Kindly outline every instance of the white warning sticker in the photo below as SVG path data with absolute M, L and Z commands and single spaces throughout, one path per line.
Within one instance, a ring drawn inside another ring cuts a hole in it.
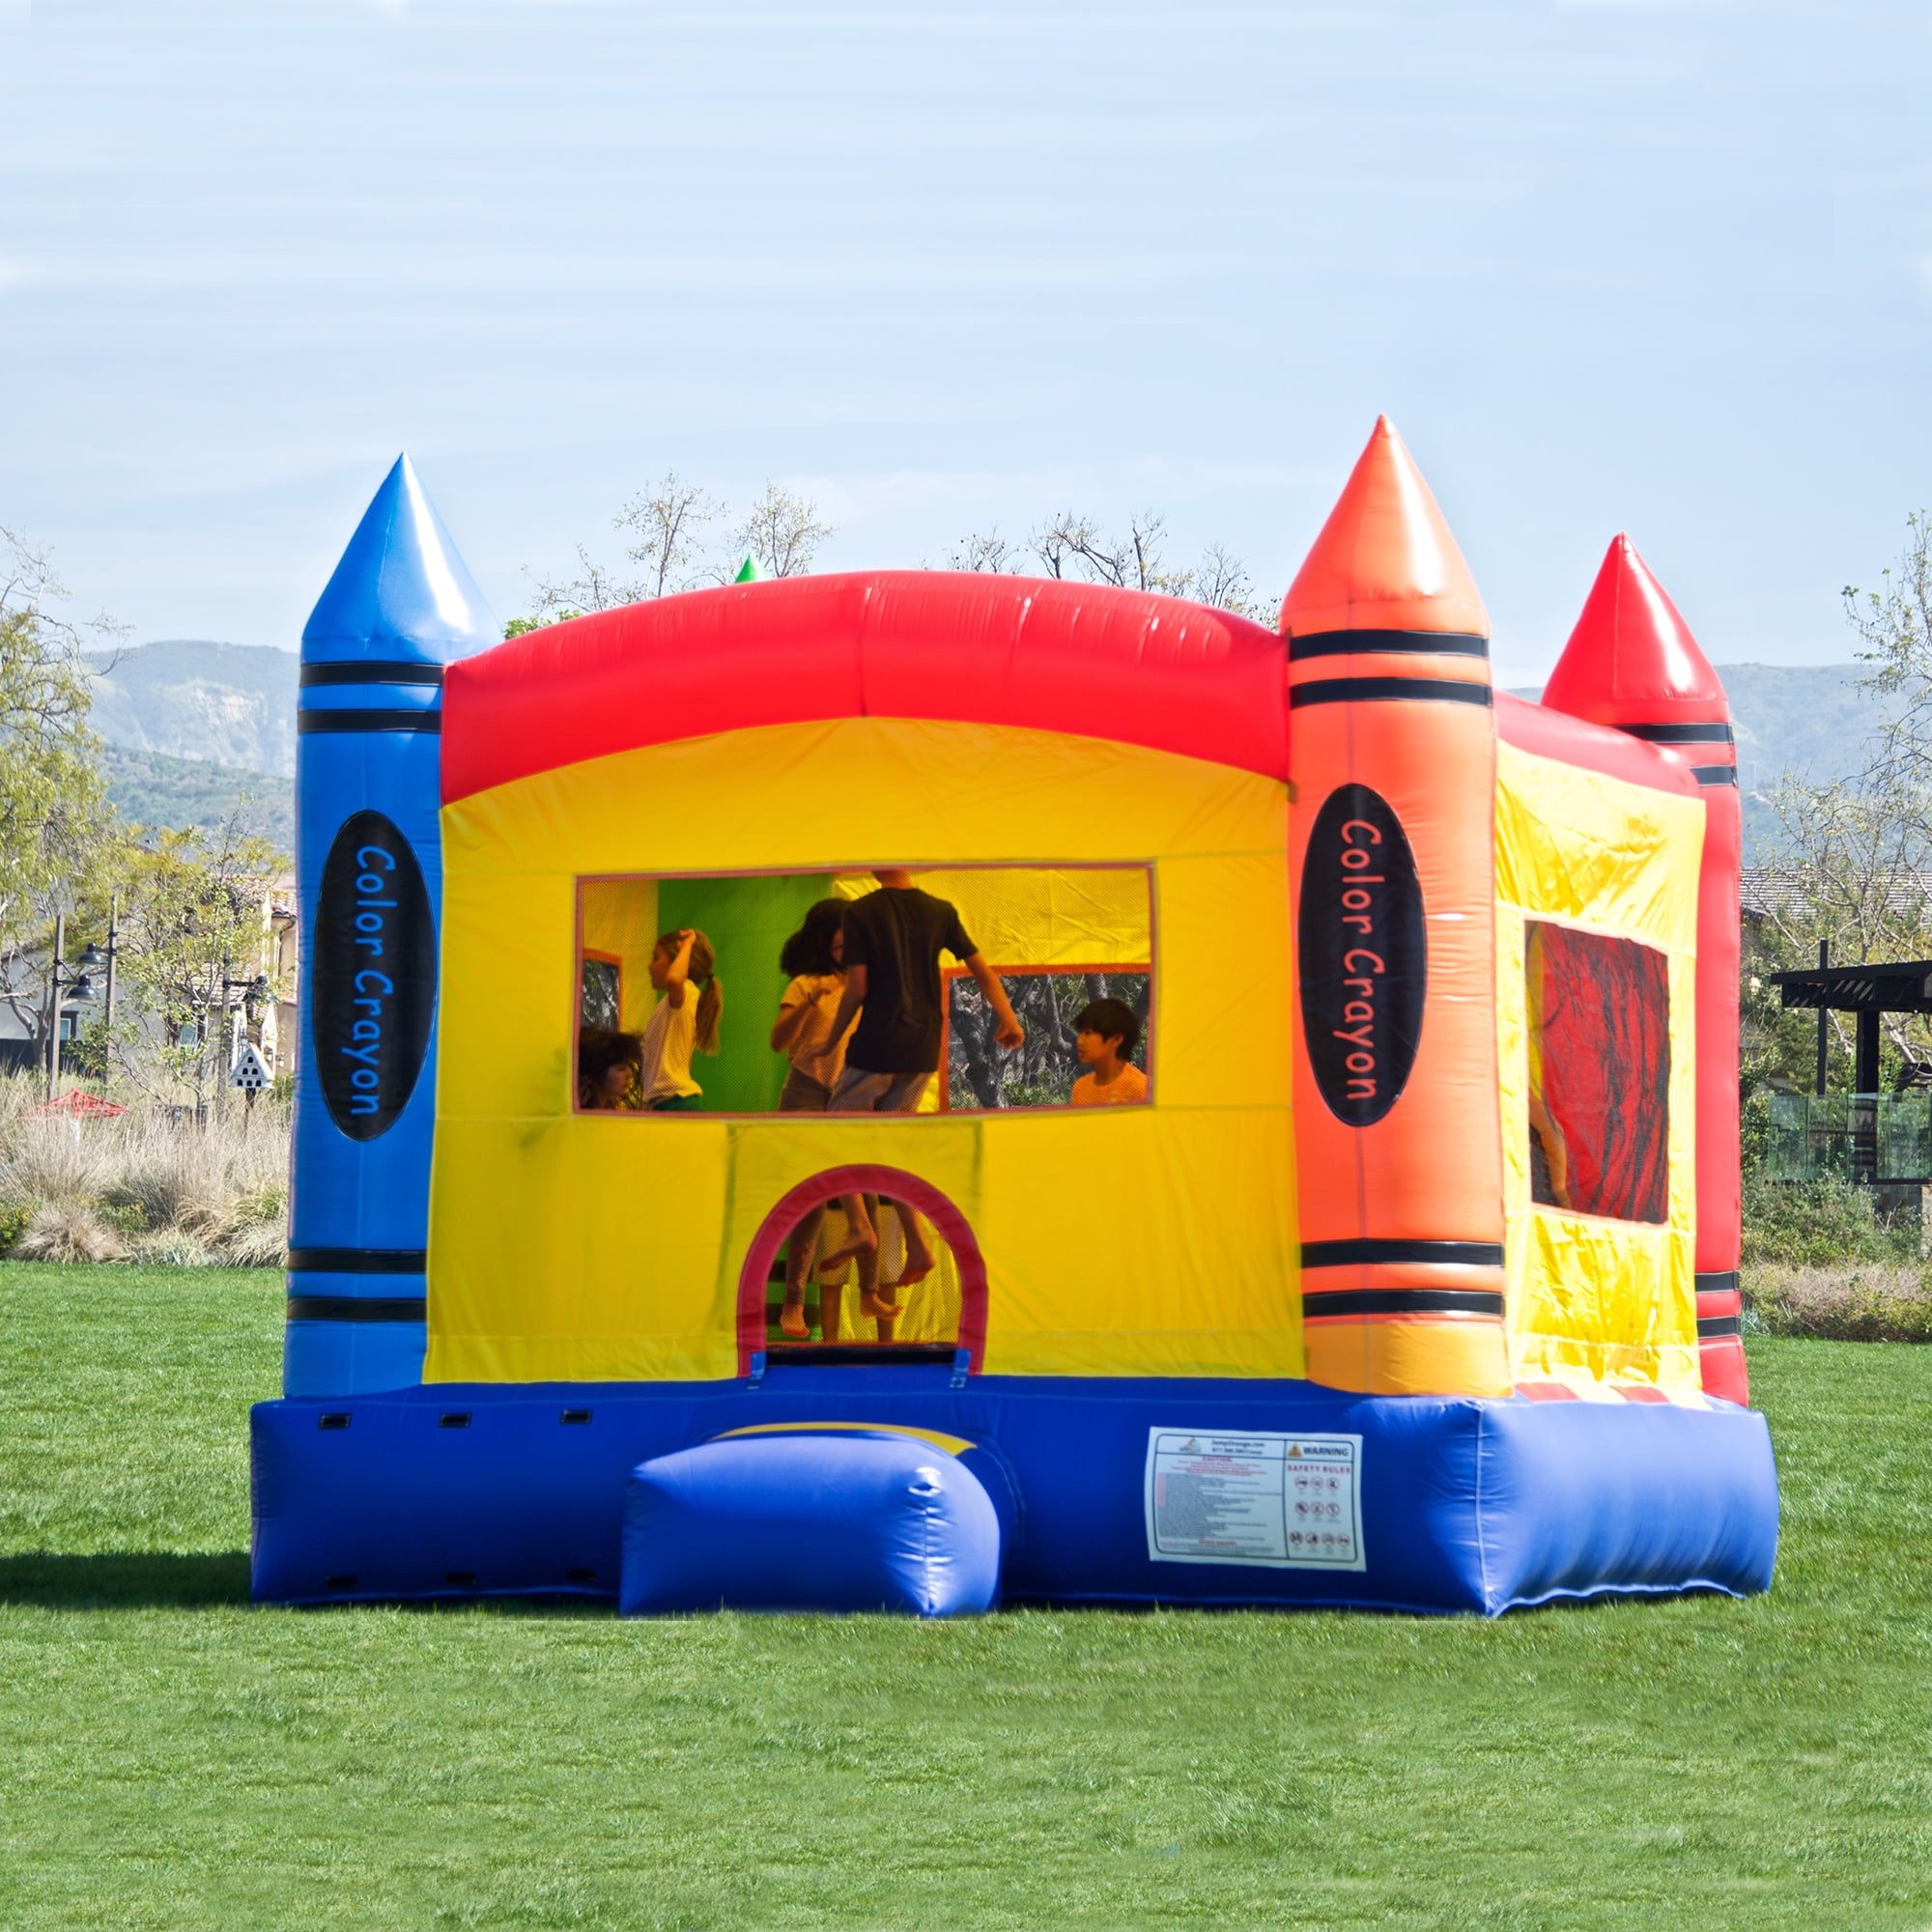
M 1150 1431 L 1146 1476 L 1146 1518 L 1149 1556 L 1155 1561 L 1361 1571 L 1366 1565 L 1360 1519 L 1361 1436 L 1350 1435 L 1227 1435 L 1156 1428 Z

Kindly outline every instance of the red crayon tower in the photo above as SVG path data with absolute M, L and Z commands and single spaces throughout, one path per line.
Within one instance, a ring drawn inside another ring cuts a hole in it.
M 1290 858 L 1296 952 L 1294 1070 L 1304 1334 L 1310 1378 L 1330 1386 L 1385 1394 L 1506 1392 L 1511 1385 L 1506 1333 L 1495 984 L 1494 846 L 1495 738 L 1485 609 L 1452 535 L 1406 448 L 1382 417 L 1288 594 L 1279 625 L 1287 641 L 1292 717 Z
M 1612 541 L 1575 629 L 1542 696 L 1545 707 L 1613 727 L 1651 743 L 1690 769 L 1703 788 L 1707 818 L 1699 889 L 1697 971 L 1696 1300 L 1702 1380 L 1705 1391 L 1743 1404 L 1749 1398 L 1740 1333 L 1740 1191 L 1738 1075 L 1741 818 L 1732 722 L 1722 685 L 1682 617 L 1625 534 Z

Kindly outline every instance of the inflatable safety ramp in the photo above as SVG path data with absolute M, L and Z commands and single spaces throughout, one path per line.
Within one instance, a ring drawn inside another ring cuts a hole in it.
M 827 1433 L 781 1425 L 753 1429 L 642 1463 L 632 1476 L 625 1506 L 619 1609 L 626 1616 L 717 1609 L 839 1612 L 887 1611 L 936 1617 L 985 1611 L 998 1601 L 1002 1538 L 998 1515 L 984 1486 L 957 1461 L 943 1437 L 869 1430 Z
M 1303 1382 L 1122 1380 L 1110 1389 L 1054 1378 L 982 1378 L 954 1390 L 943 1374 L 775 1369 L 761 1389 L 725 1385 L 431 1386 L 334 1401 L 293 1399 L 257 1406 L 253 1416 L 254 1598 L 292 1604 L 570 1594 L 614 1600 L 634 1613 L 705 1609 L 894 1609 L 939 1616 L 1018 1602 L 1337 1607 L 1486 1614 L 1556 1600 L 1706 1589 L 1746 1594 L 1770 1584 L 1778 1505 L 1770 1440 L 1762 1415 L 1720 1403 L 1695 1407 L 1655 1402 L 1357 1396 Z

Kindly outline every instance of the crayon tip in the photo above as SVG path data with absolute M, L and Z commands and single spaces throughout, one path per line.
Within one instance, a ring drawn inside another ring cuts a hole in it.
M 1289 637 L 1363 628 L 1488 636 L 1489 620 L 1469 570 L 1425 480 L 1389 419 L 1382 414 L 1286 597 L 1278 628 Z
M 1730 720 L 1723 687 L 1682 616 L 1626 534 L 1619 533 L 1611 542 L 1578 619 L 1543 694 L 1542 703 L 1551 709 L 1606 725 Z
M 758 563 L 754 554 L 748 553 L 741 566 L 732 581 L 735 583 L 747 583 L 764 581 L 764 573 Z
M 406 454 L 399 456 L 361 518 L 302 633 L 302 658 L 307 662 L 384 661 L 443 663 L 491 645 L 499 636 L 479 591 Z

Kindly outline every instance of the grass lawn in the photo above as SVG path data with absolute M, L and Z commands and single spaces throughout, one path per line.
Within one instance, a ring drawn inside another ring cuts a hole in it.
M 257 1611 L 246 1606 L 245 1405 L 277 1389 L 279 1280 L 213 1270 L 68 1269 L 0 1265 L 0 1926 L 934 1926 L 1859 1927 L 1932 1925 L 1932 1350 L 1795 1341 L 1755 1344 L 1751 1370 L 1781 1457 L 1784 1542 L 1770 1598 L 1593 1606 L 1480 1622 L 1332 1615 L 1020 1613 L 953 1626 L 731 1618 L 638 1625 L 577 1609 Z

